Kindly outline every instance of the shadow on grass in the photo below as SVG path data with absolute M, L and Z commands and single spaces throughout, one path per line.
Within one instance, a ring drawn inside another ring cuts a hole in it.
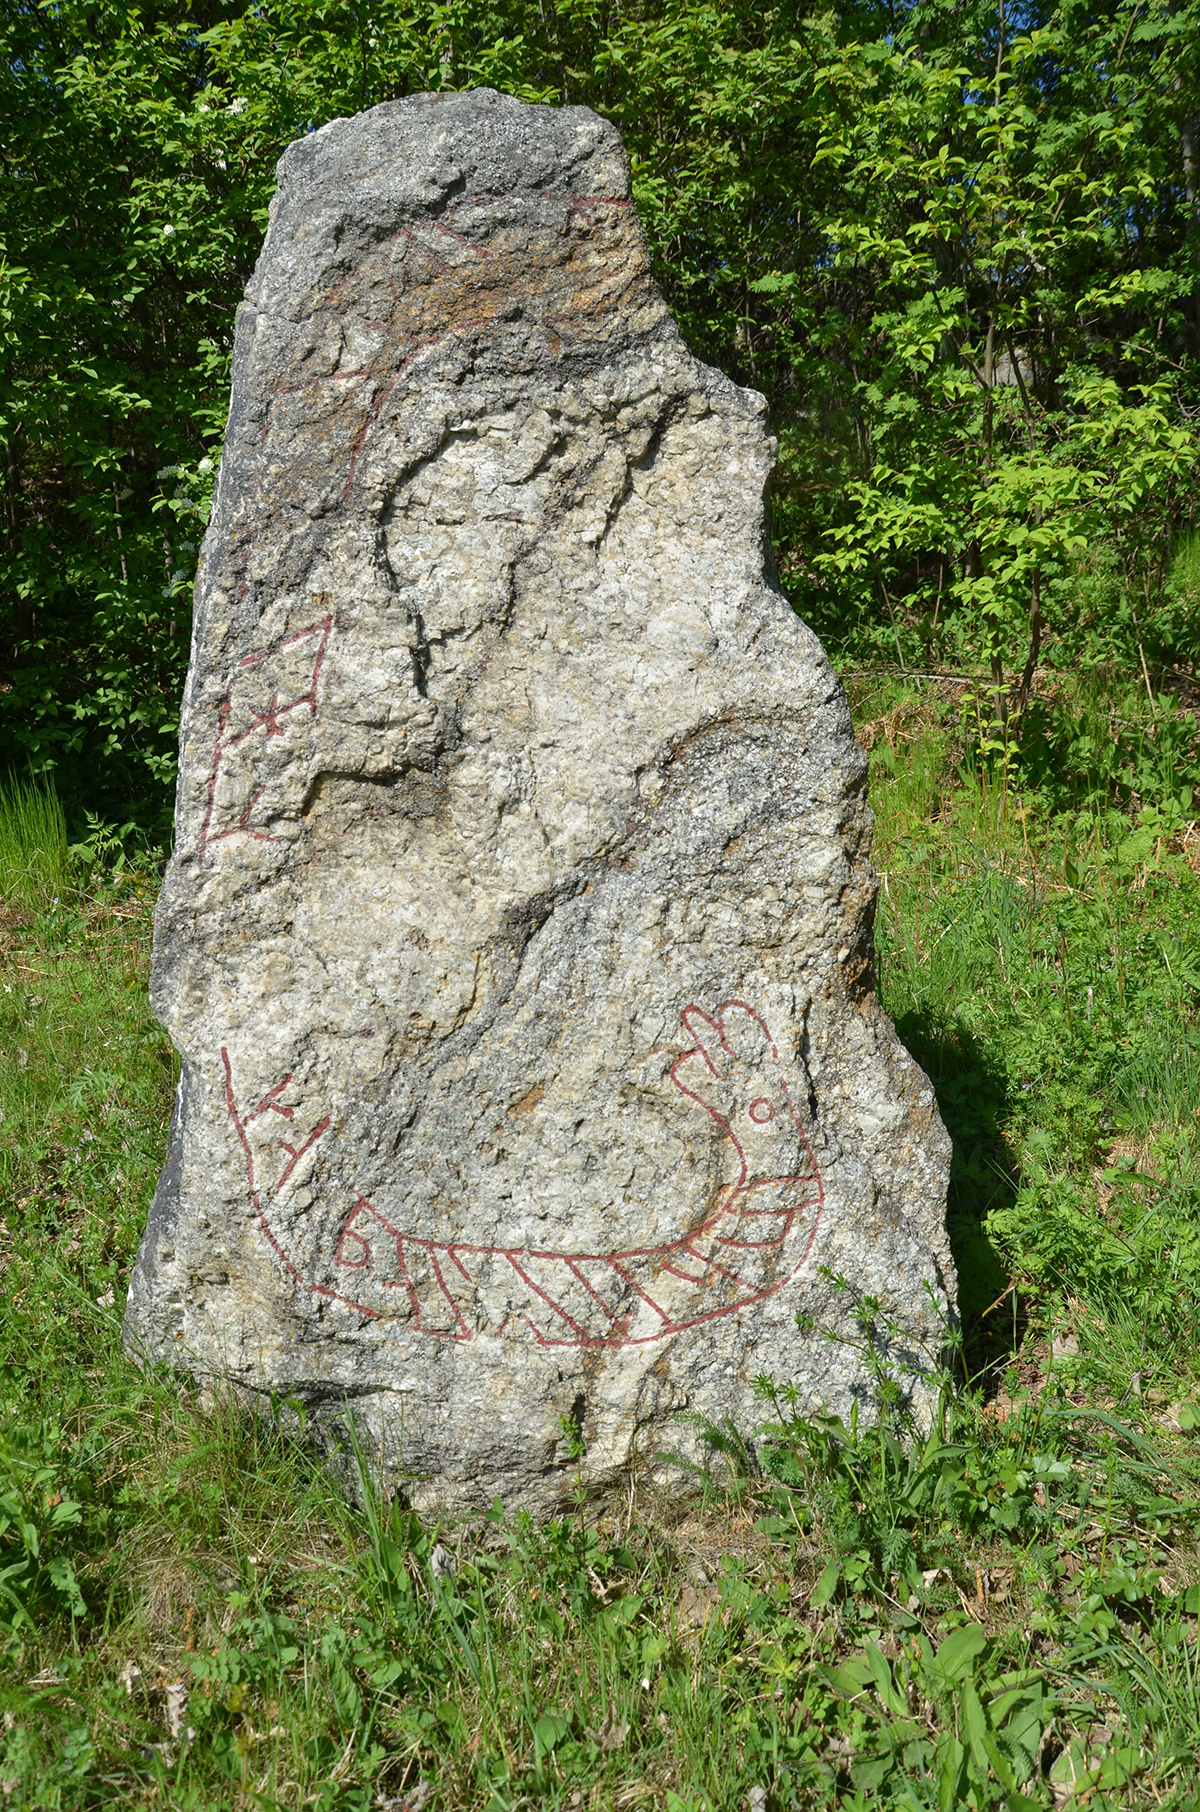
M 958 1278 L 958 1304 L 963 1330 L 968 1375 L 993 1374 L 1008 1360 L 1019 1341 L 1023 1316 L 1012 1281 L 984 1226 L 990 1211 L 1011 1204 L 1016 1192 L 1016 1172 L 1002 1131 L 1007 1115 L 1007 1086 L 1003 1075 L 971 1032 L 956 1020 L 939 1019 L 925 1008 L 902 1013 L 894 1022 L 902 1042 L 929 1077 L 953 1147 L 947 1209 L 947 1229 Z

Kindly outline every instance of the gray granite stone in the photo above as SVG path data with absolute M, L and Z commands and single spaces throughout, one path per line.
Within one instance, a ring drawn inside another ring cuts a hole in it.
M 773 581 L 762 496 L 773 457 L 762 401 L 690 355 L 653 280 L 618 132 L 586 109 L 529 106 L 487 91 L 392 102 L 314 133 L 284 153 L 264 249 L 238 318 L 230 426 L 202 561 L 182 729 L 176 848 L 158 906 L 153 1002 L 184 1058 L 171 1147 L 128 1298 L 130 1348 L 243 1390 L 301 1399 L 330 1439 L 349 1413 L 424 1509 L 507 1501 L 545 1512 L 583 1480 L 602 1489 L 693 1439 L 681 1411 L 753 1427 L 759 1374 L 796 1383 L 801 1404 L 845 1411 L 872 1389 L 857 1352 L 807 1333 L 796 1315 L 846 1322 L 826 1269 L 885 1299 L 916 1397 L 954 1287 L 943 1221 L 949 1147 L 928 1086 L 874 998 L 867 774 L 840 683 Z

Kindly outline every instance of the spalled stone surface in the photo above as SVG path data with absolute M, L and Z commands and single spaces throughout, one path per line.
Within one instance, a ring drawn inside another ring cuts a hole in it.
M 185 1063 L 168 1157 L 130 1290 L 130 1346 L 249 1390 L 303 1399 L 317 1428 L 354 1419 L 424 1508 L 506 1501 L 546 1510 L 584 1479 L 600 1487 L 688 1442 L 679 1411 L 754 1426 L 758 1375 L 796 1383 L 801 1405 L 845 1411 L 871 1388 L 857 1352 L 805 1331 L 796 1314 L 845 1323 L 824 1268 L 883 1298 L 906 1363 L 938 1347 L 952 1277 L 943 1223 L 948 1147 L 927 1081 L 900 1046 L 872 991 L 867 774 L 840 684 L 770 577 L 762 492 L 773 458 L 761 400 L 691 356 L 655 287 L 617 131 L 585 109 L 533 107 L 484 91 L 390 103 L 299 140 L 283 156 L 267 239 L 238 320 L 231 422 L 202 563 L 182 734 L 176 848 L 158 910 L 153 1000 Z

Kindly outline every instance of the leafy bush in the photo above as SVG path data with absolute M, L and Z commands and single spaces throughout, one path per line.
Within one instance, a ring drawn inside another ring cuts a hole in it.
M 7 538 L 0 556 L 0 764 L 54 776 L 68 807 L 165 833 L 188 632 L 188 593 L 223 428 L 235 306 L 259 250 L 276 157 L 293 137 L 389 97 L 489 83 L 526 99 L 590 104 L 620 125 L 632 154 L 635 191 L 665 290 L 695 350 L 768 394 L 782 451 L 772 500 L 779 567 L 794 599 L 842 657 L 967 667 L 988 724 L 1023 714 L 1037 664 L 1115 658 L 1127 669 L 1191 663 L 1197 654 L 1186 550 L 1162 586 L 1173 549 L 1192 521 L 1196 459 L 1194 212 L 1183 161 L 1196 82 L 1197 0 L 1122 0 L 1110 9 L 1057 0 L 998 22 L 995 8 L 938 0 L 905 9 L 871 4 L 819 14 L 734 0 L 516 5 L 513 0 L 374 4 L 369 17 L 343 0 L 218 0 L 129 11 L 110 0 L 61 0 L 5 12 L 0 80 L 7 141 L 0 190 L 0 411 Z M 1079 610 L 1075 572 L 1089 560 L 1107 567 L 1114 608 Z

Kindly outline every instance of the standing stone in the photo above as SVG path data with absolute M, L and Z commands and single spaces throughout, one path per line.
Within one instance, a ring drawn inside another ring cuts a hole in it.
M 796 1383 L 801 1406 L 841 1411 L 873 1391 L 859 1353 L 807 1330 L 847 1318 L 829 1272 L 885 1300 L 910 1377 L 939 1346 L 952 1278 L 943 1221 L 948 1147 L 927 1080 L 903 1050 L 872 992 L 873 875 L 865 771 L 840 683 L 772 579 L 762 497 L 773 456 L 761 399 L 690 355 L 655 285 L 617 130 L 586 109 L 528 106 L 489 91 L 390 102 L 293 143 L 281 160 L 266 242 L 238 318 L 230 426 L 197 586 L 195 639 L 183 713 L 176 847 L 158 909 L 153 1002 L 184 1058 L 169 1152 L 129 1294 L 130 1348 L 254 1392 L 303 1400 L 318 1429 L 354 1421 L 424 1509 L 506 1500 L 544 1511 L 584 1480 L 601 1486 L 689 1440 L 680 1411 L 753 1428 L 757 1376 Z

